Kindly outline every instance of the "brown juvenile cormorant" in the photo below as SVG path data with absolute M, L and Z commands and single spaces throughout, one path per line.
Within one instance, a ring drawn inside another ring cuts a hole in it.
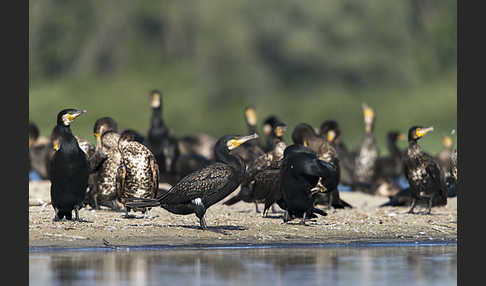
M 341 138 L 341 131 L 338 124 L 336 120 L 325 120 L 321 125 L 319 131 L 319 136 L 324 139 L 327 140 L 336 151 L 340 166 L 340 184 L 347 185 L 352 185 L 354 176 L 353 174 L 354 170 L 354 155 L 350 152 L 345 144 Z
M 47 166 L 48 162 L 47 159 L 48 159 L 47 155 L 51 147 L 49 140 L 43 136 L 39 137 L 39 130 L 37 126 L 33 123 L 29 121 L 29 154 L 30 170 L 34 171 L 38 174 L 41 179 L 48 179 Z
M 262 155 L 250 163 L 241 184 L 240 190 L 238 194 L 224 202 L 225 205 L 232 205 L 240 201 L 251 202 L 255 203 L 256 212 L 259 213 L 258 207 L 258 203 L 261 202 L 265 203 L 265 208 L 263 214 L 265 216 L 267 210 L 272 204 L 278 200 L 279 190 L 278 186 L 279 182 L 279 170 L 280 164 L 286 145 L 284 142 L 277 143 L 272 151 Z M 271 192 L 272 196 L 268 196 Z
M 443 145 L 443 149 L 441 150 L 437 156 L 437 160 L 441 168 L 444 173 L 444 176 L 447 184 L 449 185 L 454 182 L 453 181 L 452 175 L 450 171 L 452 167 L 452 163 L 451 159 L 453 142 L 452 138 L 449 136 L 444 136 L 442 141 Z
M 119 137 L 118 130 L 118 126 L 115 120 L 110 117 L 101 117 L 95 123 L 93 129 L 93 134 L 96 139 L 96 148 L 97 152 L 100 152 L 107 158 L 96 166 L 92 166 L 96 172 L 94 175 L 94 188 L 87 193 L 87 201 L 94 209 L 99 209 L 100 204 L 114 209 L 118 209 L 118 208 L 115 202 L 116 194 L 116 176 L 119 165 L 121 161 L 121 156 L 118 150 L 118 141 Z
M 279 204 L 285 211 L 283 219 L 286 222 L 295 218 L 302 218 L 301 224 L 305 224 L 307 218 L 315 217 L 315 213 L 322 215 L 328 215 L 323 211 L 314 207 L 314 198 L 312 190 L 317 184 L 320 179 L 322 179 L 322 184 L 327 188 L 332 189 L 337 188 L 339 177 L 337 170 L 333 165 L 318 159 L 314 152 L 301 145 L 292 145 L 286 148 L 280 170 L 280 187 L 283 203 Z
M 171 173 L 176 160 L 179 155 L 179 151 L 177 141 L 170 133 L 169 128 L 165 125 L 162 114 L 162 95 L 160 91 L 156 90 L 150 91 L 152 114 L 150 124 L 150 128 L 148 132 L 148 145 L 150 150 L 154 155 L 160 168 L 161 182 L 170 181 Z
M 193 172 L 182 179 L 167 192 L 156 199 L 133 199 L 125 205 L 129 207 L 149 207 L 160 206 L 172 213 L 176 214 L 185 215 L 195 213 L 199 219 L 201 228 L 205 229 L 207 228 L 204 216 L 206 211 L 209 207 L 225 198 L 235 190 L 240 184 L 246 169 L 244 162 L 240 157 L 231 153 L 230 152 L 242 144 L 252 139 L 258 138 L 257 134 L 245 136 L 227 135 L 220 138 L 215 145 L 215 151 L 216 162 L 200 170 Z
M 117 193 L 117 197 L 125 207 L 126 213 L 126 218 L 131 210 L 136 211 L 140 211 L 146 215 L 147 208 L 134 208 L 126 206 L 127 199 L 132 198 L 156 198 L 159 182 L 159 167 L 153 153 L 146 147 L 142 144 L 136 141 L 132 133 L 126 132 L 122 132 L 119 137 L 118 148 L 121 154 L 121 162 L 117 172 L 116 185 Z
M 277 119 L 276 118 L 274 122 L 273 119 L 270 123 L 266 122 L 264 125 L 264 129 L 268 131 L 267 125 L 271 124 L 271 129 L 270 133 L 266 136 L 267 139 L 266 146 L 263 148 L 264 152 L 269 152 L 273 150 L 276 144 L 282 141 L 282 137 L 283 137 L 287 130 L 287 128 L 286 124 Z
M 412 214 L 418 200 L 424 200 L 428 202 L 428 209 L 427 213 L 430 214 L 433 202 L 437 199 L 437 205 L 447 205 L 447 195 L 448 191 L 445 182 L 444 178 L 439 165 L 433 158 L 422 150 L 417 141 L 429 132 L 433 130 L 433 127 L 425 128 L 418 126 L 414 126 L 409 129 L 408 136 L 409 145 L 404 163 L 404 173 L 409 183 L 412 199 L 412 206 L 408 212 Z
M 88 178 L 90 171 L 90 164 L 85 154 L 81 149 L 76 139 L 71 132 L 70 125 L 72 121 L 82 114 L 86 112 L 85 110 L 66 109 L 59 112 L 57 119 L 57 125 L 60 136 L 59 141 L 59 148 L 55 153 L 50 163 L 50 175 L 51 187 L 50 192 L 52 205 L 55 211 L 54 221 L 57 221 L 65 217 L 70 220 L 72 219 L 72 211 L 74 208 L 75 214 L 75 220 L 80 220 L 79 215 L 79 209 L 83 207 L 83 202 L 88 184 Z
M 367 105 L 364 102 L 362 106 L 363 110 L 365 127 L 365 133 L 360 144 L 357 149 L 356 152 L 354 164 L 354 173 L 356 182 L 365 183 L 373 183 L 374 174 L 376 166 L 376 162 L 379 157 L 379 150 L 377 145 L 375 141 L 375 137 L 373 132 L 374 128 L 375 118 L 375 114 L 373 110 Z
M 323 139 L 317 135 L 312 127 L 305 123 L 299 123 L 294 129 L 292 135 L 292 139 L 295 144 L 302 145 L 309 148 L 313 152 L 314 152 L 318 159 L 335 166 L 338 178 L 340 178 L 340 163 L 336 151 L 327 140 Z M 320 203 L 327 202 L 328 208 L 332 207 L 337 208 L 352 207 L 348 204 L 340 199 L 337 187 L 339 183 L 339 179 L 338 182 L 333 189 L 324 189 L 324 187 L 319 181 L 318 187 L 323 194 L 316 195 L 316 198 L 324 195 L 324 198 L 320 198 L 316 201 Z

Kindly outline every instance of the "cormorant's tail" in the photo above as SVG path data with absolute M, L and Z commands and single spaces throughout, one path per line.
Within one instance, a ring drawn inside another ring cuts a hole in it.
M 128 198 L 127 200 L 128 202 L 124 205 L 127 207 L 132 208 L 136 208 L 153 207 L 160 206 L 160 202 L 156 199 L 144 198 Z
M 338 203 L 332 206 L 335 208 L 353 208 L 350 204 L 341 199 L 339 199 L 339 203 Z
M 233 197 L 222 203 L 225 205 L 232 205 L 240 201 L 241 201 L 241 196 L 238 194 Z

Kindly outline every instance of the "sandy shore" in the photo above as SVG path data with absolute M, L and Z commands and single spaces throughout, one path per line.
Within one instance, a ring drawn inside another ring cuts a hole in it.
M 95 211 L 88 207 L 80 210 L 80 217 L 88 222 L 73 222 L 69 221 L 53 222 L 54 211 L 49 202 L 49 182 L 31 182 L 29 188 L 29 247 L 103 247 L 103 239 L 115 245 L 137 246 L 142 245 L 189 245 L 200 244 L 207 245 L 293 243 L 326 243 L 423 241 L 440 240 L 453 241 L 457 240 L 457 198 L 449 199 L 447 206 L 433 208 L 431 215 L 419 214 L 411 215 L 406 213 L 409 207 L 392 207 L 378 208 L 387 198 L 359 193 L 341 192 L 341 198 L 353 205 L 353 209 L 329 211 L 327 216 L 308 221 L 308 226 L 298 225 L 299 219 L 282 225 L 282 213 L 269 213 L 269 217 L 263 218 L 260 213 L 255 212 L 254 204 L 240 202 L 230 207 L 218 203 L 210 208 L 205 215 L 209 230 L 204 231 L 199 229 L 199 222 L 195 215 L 180 216 L 172 214 L 161 208 L 153 208 L 150 213 L 150 218 L 141 218 L 141 214 L 137 213 L 138 218 L 124 219 L 124 213 L 116 212 L 106 209 Z M 416 211 L 423 212 L 425 208 L 417 207 Z

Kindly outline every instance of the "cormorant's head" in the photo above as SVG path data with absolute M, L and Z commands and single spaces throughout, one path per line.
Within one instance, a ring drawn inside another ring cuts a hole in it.
M 97 149 L 102 147 L 101 144 L 101 137 L 104 133 L 109 131 L 118 132 L 118 127 L 116 121 L 110 117 L 104 117 L 97 119 L 94 125 L 93 132 L 96 139 L 96 147 Z
M 434 130 L 434 128 L 432 127 L 425 128 L 421 126 L 414 126 L 410 128 L 408 134 L 408 141 L 410 142 L 419 140 L 422 137 L 429 132 Z
M 258 138 L 258 136 L 255 132 L 255 134 L 245 136 L 235 135 L 226 135 L 220 138 L 216 143 L 214 149 L 215 151 L 224 149 L 228 151 L 234 150 L 234 149 L 248 141 L 254 139 Z
M 320 128 L 320 132 L 321 136 L 325 136 L 328 142 L 332 142 L 338 138 L 339 138 L 340 134 L 340 130 L 337 121 L 333 120 L 326 120 L 321 124 Z
M 279 121 L 277 117 L 273 115 L 268 116 L 263 123 L 263 131 L 266 136 L 269 136 L 271 133 L 276 123 Z
M 28 131 L 29 139 L 29 149 L 35 141 L 36 141 L 39 136 L 39 130 L 37 126 L 34 123 L 30 122 L 29 123 Z
M 71 123 L 78 117 L 82 114 L 88 112 L 85 110 L 69 109 L 65 109 L 58 113 L 57 120 L 57 124 L 61 126 L 70 126 Z
M 292 133 L 292 139 L 295 144 L 300 144 L 306 146 L 308 146 L 308 140 L 314 137 L 316 137 L 316 134 L 313 127 L 308 124 L 304 123 L 299 123 L 294 129 Z
M 400 140 L 404 140 L 405 138 L 405 134 L 398 131 L 390 131 L 387 133 L 387 137 L 389 141 L 394 143 Z
M 161 106 L 162 96 L 161 92 L 158 90 L 155 89 L 150 92 L 151 107 L 154 108 L 158 108 Z
M 451 148 L 451 147 L 453 143 L 452 138 L 449 136 L 444 136 L 442 142 L 444 147 L 448 149 Z
M 61 137 L 58 125 L 56 125 L 53 129 L 50 136 L 50 139 L 53 149 L 57 151 L 59 149 L 60 145 L 60 137 Z
M 282 122 L 278 121 L 274 126 L 273 131 L 273 133 L 275 136 L 280 138 L 283 137 L 283 136 L 287 130 L 287 125 Z
M 129 129 L 125 129 L 120 135 L 118 143 L 121 144 L 125 142 L 137 142 L 141 144 L 143 144 L 143 138 L 139 133 L 134 130 Z
M 257 121 L 257 117 L 255 108 L 252 106 L 250 106 L 245 108 L 245 119 L 246 123 L 250 126 L 256 126 Z
M 375 114 L 372 108 L 370 107 L 365 103 L 363 103 L 362 106 L 363 111 L 364 119 L 365 124 L 366 132 L 371 132 L 372 130 L 375 117 Z

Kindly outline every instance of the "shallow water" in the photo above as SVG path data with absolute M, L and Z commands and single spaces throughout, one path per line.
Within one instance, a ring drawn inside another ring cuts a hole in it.
M 80 249 L 69 251 L 57 249 L 31 249 L 29 257 L 29 285 L 178 285 L 334 285 L 457 285 L 457 244 L 412 244 L 399 245 L 376 244 L 348 246 L 338 245 L 287 246 L 271 245 L 255 247 L 241 246 L 193 248 L 171 248 L 157 247 L 121 248 L 117 250 L 110 250 L 106 248 L 88 249 Z

